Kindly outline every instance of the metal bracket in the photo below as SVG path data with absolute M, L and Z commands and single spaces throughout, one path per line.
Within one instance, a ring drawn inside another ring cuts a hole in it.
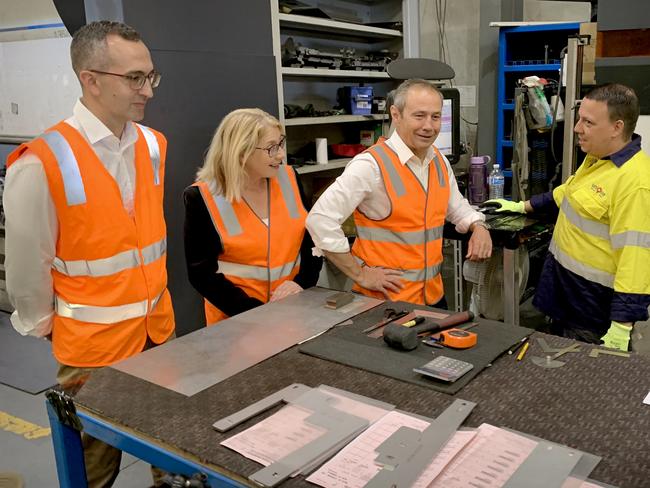
M 589 357 L 595 358 L 601 355 L 609 355 L 622 357 L 626 358 L 630 358 L 630 353 L 621 351 L 617 351 L 604 349 L 593 348 L 589 353 Z
M 287 479 L 293 474 L 301 471 L 323 455 L 355 436 L 368 427 L 369 423 L 366 419 L 342 412 L 332 406 L 332 397 L 321 391 L 312 389 L 291 403 L 301 406 L 313 412 L 306 420 L 309 424 L 324 428 L 326 432 L 318 438 L 281 459 L 258 471 L 249 476 L 250 480 L 262 486 L 273 487 Z
M 532 452 L 503 486 L 507 488 L 545 488 L 554 486 L 558 487 L 562 486 L 566 479 L 581 459 L 582 455 L 580 451 L 541 440 Z
M 79 432 L 83 431 L 83 426 L 76 412 L 76 408 L 73 401 L 72 397 L 61 391 L 55 389 L 51 389 L 46 392 L 46 397 L 53 408 L 60 422 L 65 425 Z
M 263 399 L 248 406 L 241 410 L 219 420 L 213 424 L 213 428 L 220 432 L 225 432 L 253 417 L 282 403 L 288 403 L 296 399 L 303 394 L 311 390 L 311 387 L 301 384 L 295 383 L 266 397 Z
M 430 462 L 454 434 L 476 405 L 476 403 L 457 399 L 431 423 L 425 430 L 421 432 L 405 427 L 400 428 L 377 448 L 378 455 L 375 462 L 384 466 L 365 486 L 370 488 L 389 487 L 396 488 L 405 487 L 411 487 Z

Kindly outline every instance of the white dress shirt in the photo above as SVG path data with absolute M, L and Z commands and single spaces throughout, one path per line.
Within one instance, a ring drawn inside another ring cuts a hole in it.
M 369 218 L 380 220 L 386 218 L 391 210 L 391 204 L 387 194 L 378 164 L 368 152 L 355 156 L 348 164 L 344 172 L 328 187 L 315 204 L 307 217 L 306 226 L 312 237 L 315 245 L 314 255 L 322 255 L 322 250 L 337 253 L 346 253 L 351 249 L 342 229 L 341 225 L 357 208 Z M 455 225 L 457 232 L 466 233 L 474 221 L 485 220 L 484 214 L 474 210 L 460 192 L 449 162 L 443 154 L 443 158 L 449 177 L 449 187 L 450 191 L 446 219 Z M 433 147 L 429 148 L 423 162 L 406 145 L 395 131 L 386 142 L 396 153 L 401 164 L 406 165 L 410 168 L 426 190 L 428 186 L 428 168 L 435 154 Z
M 55 208 L 41 161 L 34 153 L 27 152 L 7 170 L 3 200 L 6 218 L 5 260 L 7 290 L 10 302 L 16 308 L 11 317 L 13 327 L 23 335 L 45 336 L 51 332 L 52 325 L 54 296 L 51 269 L 55 255 L 59 227 Z M 128 122 L 120 140 L 79 100 L 73 110 L 73 116 L 65 121 L 80 132 L 93 149 L 107 170 L 115 180 L 119 188 L 125 209 L 133 218 L 134 210 L 135 165 L 135 143 L 138 137 L 136 127 Z

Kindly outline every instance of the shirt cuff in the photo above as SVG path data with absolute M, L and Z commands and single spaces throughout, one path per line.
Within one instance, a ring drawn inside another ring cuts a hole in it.
M 463 219 L 455 225 L 455 230 L 460 233 L 464 234 L 468 232 L 471 225 L 475 222 L 480 221 L 485 222 L 485 215 L 479 212 L 476 212 Z
M 323 251 L 335 253 L 345 253 L 350 252 L 350 246 L 347 238 L 339 239 L 322 239 L 322 241 L 312 248 L 312 256 L 323 257 Z
M 54 314 L 53 312 L 42 318 L 35 324 L 29 324 L 23 321 L 19 316 L 17 311 L 14 311 L 10 318 L 13 327 L 20 335 L 27 336 L 44 337 L 50 334 L 52 330 L 52 323 Z

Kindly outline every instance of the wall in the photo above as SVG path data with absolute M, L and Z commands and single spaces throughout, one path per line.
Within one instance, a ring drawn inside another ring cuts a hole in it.
M 440 30 L 437 18 L 436 2 L 431 0 L 421 0 L 420 4 L 421 18 L 420 22 L 421 42 L 420 46 L 421 56 L 445 61 L 455 70 L 456 76 L 453 81 L 453 86 L 460 87 L 468 87 L 468 91 L 474 96 L 465 96 L 466 90 L 461 90 L 461 114 L 464 120 L 461 120 L 461 140 L 470 144 L 472 151 L 476 153 L 477 139 L 477 126 L 471 123 L 478 123 L 478 85 L 480 64 L 479 59 L 479 40 L 480 0 L 457 0 L 444 2 L 446 6 L 446 20 L 445 25 L 446 41 L 444 45 L 445 52 L 443 56 L 439 40 L 439 34 Z M 457 166 L 461 168 L 466 167 L 470 154 L 463 156 Z M 473 106 L 464 106 L 470 98 L 474 99 Z M 437 12 L 442 16 L 442 10 Z

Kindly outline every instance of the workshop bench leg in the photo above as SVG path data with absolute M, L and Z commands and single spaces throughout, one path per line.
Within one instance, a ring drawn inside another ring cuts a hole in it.
M 46 400 L 46 405 L 52 434 L 52 438 L 60 488 L 87 488 L 87 484 L 82 444 L 80 432 L 60 422 L 54 409 L 50 402 Z

